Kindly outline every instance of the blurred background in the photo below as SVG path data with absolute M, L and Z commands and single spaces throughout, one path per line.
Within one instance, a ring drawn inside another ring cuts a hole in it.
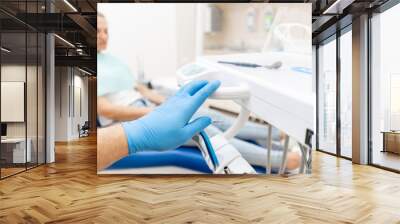
M 118 4 L 100 3 L 97 10 L 104 14 L 108 22 L 109 30 L 109 43 L 107 51 L 128 64 L 133 73 L 144 75 L 148 79 L 152 79 L 170 76 L 174 76 L 177 68 L 194 60 L 196 56 L 271 51 L 281 51 L 311 54 L 311 13 L 305 13 L 311 11 L 311 4 L 265 4 L 255 3 L 251 4 L 245 3 L 241 4 L 213 3 L 167 4 Z

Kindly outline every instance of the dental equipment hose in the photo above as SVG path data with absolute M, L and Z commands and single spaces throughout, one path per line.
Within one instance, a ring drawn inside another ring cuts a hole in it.
M 210 158 L 212 163 L 213 163 L 215 170 L 219 166 L 219 162 L 216 155 L 209 138 L 205 131 L 204 130 L 199 132 L 200 135 L 203 139 L 208 152 Z
M 200 132 L 199 133 L 199 134 L 202 138 L 205 144 L 210 160 L 214 167 L 214 172 L 215 174 L 219 174 L 223 173 L 228 174 L 229 172 L 229 170 L 227 170 L 229 164 L 236 159 L 240 157 L 240 154 L 237 155 L 233 157 L 228 160 L 224 161 L 223 164 L 220 164 L 217 157 L 215 153 L 215 151 L 208 136 L 204 130 Z

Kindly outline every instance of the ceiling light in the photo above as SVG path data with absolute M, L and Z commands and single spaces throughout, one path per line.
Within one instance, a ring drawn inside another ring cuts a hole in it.
M 74 45 L 70 42 L 60 36 L 56 34 L 53 35 L 68 45 L 74 48 L 75 48 L 75 45 Z
M 69 0 L 64 0 L 64 3 L 68 5 L 74 12 L 78 12 L 78 10 L 69 2 L 67 1 Z
M 93 75 L 91 73 L 78 67 L 78 71 L 79 70 L 84 73 L 90 76 Z
M 76 51 L 78 55 L 83 55 L 84 51 L 83 53 L 83 49 L 79 48 L 77 48 Z
M 337 0 L 332 4 L 325 10 L 324 10 L 323 14 L 340 14 L 344 12 L 342 11 L 356 0 Z
M 6 48 L 2 47 L 0 48 L 2 52 L 3 51 L 7 53 L 10 53 L 12 51 Z

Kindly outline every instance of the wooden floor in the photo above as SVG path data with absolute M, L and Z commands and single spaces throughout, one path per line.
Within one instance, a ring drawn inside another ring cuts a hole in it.
M 63 223 L 269 223 L 400 223 L 400 175 L 372 167 L 352 165 L 349 161 L 340 159 L 321 153 L 314 153 L 314 172 L 311 176 L 275 177 L 245 176 L 239 177 L 183 176 L 160 176 L 156 177 L 124 176 L 96 176 L 96 144 L 94 136 L 68 144 L 57 144 L 56 163 L 40 167 L 0 181 L 0 223 L 34 223 L 38 222 Z
M 23 168 L 1 168 L 1 176 L 2 178 L 5 177 L 21 172 L 25 170 L 26 170 L 25 167 Z
M 31 169 L 37 166 L 37 164 L 30 164 L 28 163 L 26 168 L 24 164 L 20 165 L 19 163 L 18 167 L 11 167 L 1 168 L 1 178 L 5 178 L 9 176 L 14 175 L 21 172 L 25 171 L 27 169 Z

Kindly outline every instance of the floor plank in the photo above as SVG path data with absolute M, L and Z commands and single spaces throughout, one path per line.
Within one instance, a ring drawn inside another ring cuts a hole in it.
M 56 163 L 39 167 L 0 181 L 0 223 L 178 223 L 400 223 L 400 175 L 368 166 L 353 165 L 351 162 L 318 152 L 314 153 L 313 172 L 310 176 L 274 177 L 247 176 L 233 177 L 193 176 L 96 176 L 96 140 L 94 136 L 66 144 L 58 143 L 56 147 Z

